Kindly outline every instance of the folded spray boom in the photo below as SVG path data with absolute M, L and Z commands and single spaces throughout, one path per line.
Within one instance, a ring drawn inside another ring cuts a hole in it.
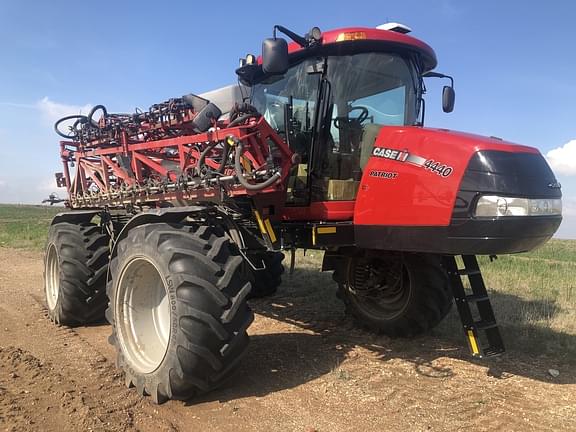
M 187 95 L 150 106 L 149 110 L 126 114 L 109 113 L 105 106 L 97 105 L 86 115 L 75 115 L 62 118 L 55 125 L 56 132 L 66 140 L 60 143 L 64 172 L 57 174 L 58 185 L 67 187 L 69 198 L 68 205 L 73 208 L 108 206 L 112 208 L 149 205 L 155 206 L 168 201 L 221 201 L 227 197 L 260 193 L 284 191 L 292 160 L 292 152 L 284 141 L 250 104 L 236 104 L 226 117 L 215 104 L 199 96 Z

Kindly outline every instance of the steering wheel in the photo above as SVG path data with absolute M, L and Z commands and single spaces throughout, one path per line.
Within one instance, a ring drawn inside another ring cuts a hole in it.
M 338 129 L 345 126 L 353 122 L 356 122 L 361 125 L 369 116 L 369 111 L 367 107 L 363 106 L 355 106 L 350 108 L 347 116 L 339 117 L 334 118 L 334 126 Z M 360 111 L 359 117 L 350 117 L 350 113 L 354 111 Z

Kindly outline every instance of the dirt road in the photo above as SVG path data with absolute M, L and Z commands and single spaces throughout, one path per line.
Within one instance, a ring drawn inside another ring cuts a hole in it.
M 410 341 L 396 341 L 355 330 L 333 299 L 333 285 L 319 286 L 312 296 L 305 277 L 285 284 L 277 297 L 252 304 L 258 315 L 251 329 L 251 346 L 239 372 L 225 388 L 188 403 L 171 401 L 158 407 L 125 387 L 123 377 L 114 367 L 114 352 L 107 342 L 110 326 L 104 325 L 73 329 L 59 328 L 49 323 L 43 306 L 41 253 L 0 248 L 0 429 L 12 431 L 284 431 L 416 431 L 493 430 L 512 431 L 551 430 L 576 430 L 576 373 L 566 364 L 560 364 L 554 359 L 510 353 L 501 359 L 474 363 L 458 341 L 429 336 Z M 561 375 L 555 378 L 548 373 L 549 368 L 559 369 Z

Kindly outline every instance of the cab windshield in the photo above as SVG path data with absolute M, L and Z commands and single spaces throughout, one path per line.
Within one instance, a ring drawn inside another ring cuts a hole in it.
M 413 63 L 394 53 L 371 52 L 358 54 L 309 58 L 293 66 L 282 76 L 271 76 L 252 86 L 252 103 L 263 115 L 270 125 L 286 138 L 294 151 L 300 154 L 302 162 L 295 175 L 301 187 L 307 188 L 311 184 L 312 198 L 318 200 L 341 200 L 354 199 L 355 190 L 380 128 L 391 125 L 412 125 L 417 122 L 418 114 L 419 80 Z M 333 196 L 328 192 L 335 189 L 334 180 L 354 182 L 345 190 L 352 191 L 341 196 Z M 311 167 L 312 152 L 316 155 Z M 310 171 L 314 174 L 311 181 Z

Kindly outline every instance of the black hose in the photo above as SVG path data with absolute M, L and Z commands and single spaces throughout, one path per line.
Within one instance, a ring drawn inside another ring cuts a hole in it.
M 276 183 L 281 176 L 277 171 L 274 175 L 267 180 L 261 183 L 255 184 L 251 184 L 244 178 L 243 173 L 243 168 L 240 159 L 243 152 L 243 146 L 241 141 L 237 141 L 236 145 L 235 154 L 235 168 L 238 179 L 242 186 L 248 190 L 252 191 L 256 191 L 264 189 Z
M 223 147 L 224 145 L 221 158 L 222 157 L 220 165 L 218 169 L 217 170 L 218 173 L 224 173 L 225 168 L 229 153 L 230 146 L 225 142 L 223 142 Z
M 88 119 L 91 126 L 95 127 L 99 126 L 98 122 L 97 122 L 93 120 L 93 116 L 98 110 L 102 110 L 103 116 L 104 118 L 108 115 L 106 107 L 103 105 L 95 105 L 90 111 L 87 116 Z
M 204 161 L 206 157 L 210 150 L 211 150 L 219 144 L 219 142 L 217 141 L 210 144 L 204 149 L 200 155 L 197 166 L 199 172 L 204 164 Z
M 60 136 L 64 138 L 70 139 L 74 139 L 78 134 L 76 127 L 79 122 L 83 123 L 87 121 L 88 117 L 83 115 L 70 115 L 62 118 L 57 121 L 54 125 L 54 129 L 56 133 Z M 65 134 L 59 130 L 59 126 L 62 122 L 67 121 L 73 119 L 77 119 L 72 128 L 74 132 L 70 134 Z
M 230 120 L 231 122 L 235 120 L 240 114 L 254 114 L 254 116 L 260 116 L 260 114 L 256 108 L 252 105 L 248 103 L 242 103 L 240 104 L 236 103 L 230 112 Z
M 245 121 L 251 118 L 253 118 L 257 116 L 254 114 L 246 114 L 238 117 L 227 125 L 228 128 L 233 127 L 244 122 Z
M 229 153 L 229 146 L 226 142 L 222 142 L 223 148 L 220 165 L 216 171 L 221 174 L 224 172 Z M 210 150 L 211 150 L 219 144 L 219 142 L 215 142 L 210 144 L 204 149 L 200 155 L 197 166 L 198 170 L 200 170 L 204 164 L 205 159 Z

